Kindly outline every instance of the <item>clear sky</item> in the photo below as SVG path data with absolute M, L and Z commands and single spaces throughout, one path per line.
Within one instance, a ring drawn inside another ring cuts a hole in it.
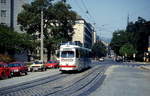
M 65 0 L 73 7 L 71 8 L 75 11 L 85 19 L 89 22 L 92 23 L 96 22 L 96 26 L 97 34 L 101 36 L 99 37 L 104 37 L 111 38 L 112 36 L 112 32 L 119 29 L 125 29 L 125 28 L 127 24 L 127 17 L 129 13 L 130 21 L 134 21 L 137 20 L 138 16 L 140 16 L 147 20 L 150 20 L 150 0 Z M 90 13 L 87 13 L 87 9 L 88 11 Z

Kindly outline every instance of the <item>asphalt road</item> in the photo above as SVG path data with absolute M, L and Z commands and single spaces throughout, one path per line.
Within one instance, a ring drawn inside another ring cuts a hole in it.
M 150 96 L 150 71 L 148 70 L 144 70 L 139 67 L 142 65 L 143 67 L 143 64 L 140 64 L 134 62 L 116 63 L 114 64 L 113 60 L 111 64 L 112 64 L 107 70 L 105 73 L 106 77 L 102 85 L 98 88 L 92 93 L 88 96 Z
M 103 75 L 105 71 L 107 68 L 108 67 L 104 66 L 92 64 L 92 67 L 89 69 L 82 71 L 84 72 L 67 73 L 63 74 L 57 69 L 51 69 L 45 72 L 37 72 L 29 73 L 29 75 L 25 76 L 10 78 L 12 79 L 1 80 L 0 83 L 1 86 L 0 91 L 0 96 L 40 96 L 74 96 L 81 95 L 82 93 L 87 91 L 98 82 L 101 81 L 103 81 Z
M 115 62 L 111 59 L 107 59 L 103 62 L 93 61 L 94 62 L 90 65 L 93 66 L 89 69 L 82 71 L 84 72 L 62 74 L 58 69 L 51 69 L 44 72 L 33 72 L 28 74 L 27 76 L 15 77 L 8 79 L 4 80 L 0 80 L 0 96 L 150 96 L 150 88 L 149 84 L 150 80 L 150 71 L 141 69 L 140 68 L 139 66 L 144 65 L 131 62 L 130 63 L 124 62 L 125 63 L 119 62 Z

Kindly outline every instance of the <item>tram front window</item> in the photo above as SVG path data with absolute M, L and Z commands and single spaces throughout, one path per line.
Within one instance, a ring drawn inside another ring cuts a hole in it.
M 74 52 L 72 51 L 62 51 L 61 56 L 63 58 L 73 58 L 74 56 Z

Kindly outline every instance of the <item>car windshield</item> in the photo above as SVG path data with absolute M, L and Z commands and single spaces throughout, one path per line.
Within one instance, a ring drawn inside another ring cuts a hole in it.
M 35 61 L 34 64 L 41 64 L 43 63 L 39 61 Z
M 13 64 L 8 64 L 8 67 L 18 67 L 23 65 L 20 63 L 11 63 Z
M 61 57 L 66 58 L 73 58 L 74 56 L 74 52 L 72 51 L 62 51 L 61 56 Z
M 48 63 L 56 63 L 56 61 L 48 61 Z
M 4 65 L 2 64 L 0 64 L 0 67 L 4 67 Z

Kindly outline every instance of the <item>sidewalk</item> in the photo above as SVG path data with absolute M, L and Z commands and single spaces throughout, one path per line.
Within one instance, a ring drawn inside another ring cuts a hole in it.
M 139 68 L 147 70 L 150 70 L 150 62 L 137 62 L 131 61 L 133 62 L 125 62 L 123 63 L 132 64 L 140 64 Z
M 146 70 L 150 70 L 150 65 L 146 65 L 148 66 L 141 66 L 139 67 Z
M 145 64 L 142 66 L 139 67 L 146 70 L 150 70 L 150 62 L 135 62 L 138 64 Z

